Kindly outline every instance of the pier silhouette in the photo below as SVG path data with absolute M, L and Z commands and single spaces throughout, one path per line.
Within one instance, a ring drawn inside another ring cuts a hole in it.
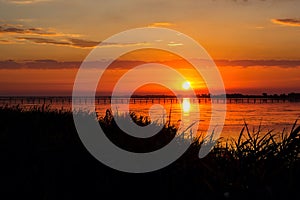
M 182 102 L 184 98 L 189 98 L 191 103 L 199 103 L 203 104 L 208 103 L 224 103 L 235 104 L 246 103 L 251 104 L 274 103 L 281 103 L 296 102 L 300 102 L 300 93 L 293 93 L 277 95 L 278 94 L 271 95 L 267 95 L 265 92 L 261 95 L 251 95 L 235 94 L 217 95 L 213 96 L 208 94 L 203 94 L 199 95 L 195 98 L 183 97 L 176 98 L 175 96 L 170 96 L 154 95 L 142 96 L 122 97 L 122 96 L 113 98 L 110 96 L 97 96 L 93 97 L 87 96 L 74 97 L 70 96 L 0 96 L 0 104 L 5 105 L 15 105 L 19 104 L 21 105 L 25 104 L 29 105 L 52 104 L 59 104 L 63 105 L 72 103 L 72 99 L 76 101 L 73 103 L 83 104 L 88 104 L 94 101 L 97 104 L 109 104 L 113 101 L 113 103 L 123 104 L 129 104 L 127 103 L 136 104 L 143 104 L 152 104 L 156 103 L 161 104 L 177 103 Z

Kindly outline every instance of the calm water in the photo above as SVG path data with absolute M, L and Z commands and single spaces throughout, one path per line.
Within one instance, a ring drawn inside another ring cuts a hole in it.
M 244 124 L 244 120 L 249 125 L 251 131 L 255 127 L 256 130 L 260 124 L 264 132 L 274 128 L 274 132 L 281 132 L 285 128 L 289 131 L 295 120 L 300 118 L 300 103 L 294 103 L 286 102 L 284 103 L 228 103 L 227 105 L 225 122 L 221 136 L 225 138 L 237 137 Z M 196 129 L 198 134 L 202 133 L 205 134 L 210 123 L 211 113 L 211 103 L 200 103 L 193 101 L 188 98 L 184 98 L 181 102 L 165 102 L 156 100 L 152 101 L 143 101 L 137 100 L 134 104 L 131 100 L 129 104 L 129 110 L 136 113 L 138 115 L 149 116 L 149 112 L 150 110 L 152 120 L 156 120 L 161 123 L 166 122 L 170 119 L 172 124 L 177 124 L 182 123 L 185 127 L 197 120 L 199 121 L 199 125 Z M 14 105 L 18 104 L 25 107 L 38 106 L 44 104 L 44 102 L 40 102 L 30 103 L 24 100 L 10 101 L 1 100 L 0 105 L 8 104 L 10 105 Z M 60 102 L 62 101 L 54 102 L 46 101 L 45 104 L 50 106 L 53 109 L 62 109 L 71 110 L 71 103 L 68 101 Z M 98 115 L 103 117 L 107 108 L 109 108 L 109 104 L 101 102 L 96 104 L 96 111 Z M 126 102 L 120 102 L 113 107 L 117 107 L 118 113 L 121 114 L 126 112 Z M 77 105 L 87 109 L 89 109 L 85 102 L 77 102 Z M 213 127 L 219 125 L 212 122 Z M 199 106 L 199 110 L 195 109 L 197 104 Z M 180 123 L 181 113 L 183 117 L 183 119 Z M 218 110 L 218 104 L 216 104 L 217 108 Z
M 260 104 L 236 103 L 238 104 L 232 103 L 226 105 L 226 118 L 221 137 L 228 138 L 233 137 L 237 137 L 243 127 L 245 122 L 249 125 L 250 130 L 256 129 L 257 130 L 260 125 L 263 131 L 274 129 L 274 132 L 281 132 L 284 128 L 288 131 L 290 130 L 295 120 L 300 118 L 300 103 L 287 103 L 264 103 Z M 189 125 L 196 120 L 200 120 L 199 125 L 197 130 L 198 134 L 206 132 L 211 121 L 211 104 L 207 103 L 198 104 L 200 112 L 195 109 L 195 104 L 187 98 L 183 100 L 182 104 L 171 104 L 161 104 L 165 109 L 165 120 L 167 120 L 170 113 L 170 107 L 171 109 L 171 122 L 176 125 L 181 118 L 182 113 L 184 116 L 183 123 L 185 127 Z M 159 119 L 164 115 L 161 107 L 152 106 L 152 104 L 141 103 L 143 104 L 136 103 L 138 104 L 130 104 L 130 110 L 145 116 L 149 115 L 149 108 L 153 114 L 154 119 L 157 115 Z M 100 114 L 105 112 L 106 107 L 102 105 L 99 105 L 97 110 Z M 119 103 L 119 112 L 125 110 Z M 219 125 L 213 122 L 212 122 L 213 127 Z M 218 110 L 218 104 L 216 104 L 217 108 Z

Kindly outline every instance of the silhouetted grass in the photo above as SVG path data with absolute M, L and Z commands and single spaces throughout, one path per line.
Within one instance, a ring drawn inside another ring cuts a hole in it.
M 252 199 L 256 198 L 269 199 L 290 198 L 294 195 L 299 196 L 300 166 L 299 162 L 300 142 L 300 128 L 296 121 L 289 134 L 284 130 L 280 133 L 270 131 L 264 132 L 259 126 L 257 130 L 250 131 L 246 122 L 237 140 L 225 140 L 220 139 L 210 153 L 203 159 L 198 159 L 198 153 L 203 141 L 203 137 L 195 138 L 189 149 L 177 161 L 165 168 L 154 172 L 142 174 L 132 174 L 120 172 L 112 169 L 99 162 L 85 149 L 78 136 L 74 125 L 72 113 L 58 110 L 50 110 L 45 106 L 25 110 L 18 107 L 12 108 L 4 107 L 0 109 L 0 167 L 1 187 L 0 191 L 1 199 L 13 198 L 48 199 L 100 199 L 107 195 L 112 198 L 120 195 L 124 198 L 136 198 L 175 199 L 192 197 L 199 199 Z M 105 117 L 99 119 L 99 123 L 110 140 L 122 148 L 135 152 L 146 152 L 161 148 L 176 137 L 176 127 L 166 123 L 158 134 L 146 139 L 138 139 L 123 133 L 116 125 L 113 117 L 108 112 Z M 152 123 L 145 117 L 140 117 L 131 112 L 130 116 L 134 122 L 142 126 Z M 125 119 L 129 116 L 117 116 Z M 83 111 L 82 115 L 89 115 Z

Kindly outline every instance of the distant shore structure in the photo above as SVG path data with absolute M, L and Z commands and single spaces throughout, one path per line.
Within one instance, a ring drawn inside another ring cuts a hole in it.
M 206 94 L 197 95 L 197 98 L 189 98 L 191 103 L 246 103 L 253 104 L 260 103 L 258 104 L 267 103 L 281 103 L 296 102 L 300 102 L 300 93 L 293 93 L 277 95 L 269 95 L 264 93 L 261 95 L 254 95 L 232 94 L 227 94 L 225 99 L 225 95 L 221 95 L 213 96 Z M 68 104 L 72 103 L 72 96 L 0 96 L 0 105 L 23 104 L 30 104 L 34 105 L 43 104 Z M 118 104 L 127 103 L 137 104 L 140 103 L 146 103 L 152 104 L 157 103 L 161 104 L 174 103 L 180 103 L 177 101 L 183 101 L 183 99 L 189 97 L 183 97 L 177 98 L 174 96 L 150 95 L 142 95 L 140 96 L 133 96 L 129 98 L 121 96 L 113 99 L 115 103 L 120 103 Z M 112 100 L 110 96 L 95 96 L 95 104 L 110 104 Z M 75 97 L 75 103 L 83 104 L 87 104 L 91 102 L 94 97 L 83 96 L 81 97 Z

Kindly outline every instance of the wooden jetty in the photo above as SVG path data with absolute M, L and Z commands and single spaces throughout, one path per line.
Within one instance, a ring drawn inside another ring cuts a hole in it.
M 70 105 L 72 102 L 72 96 L 16 96 L 12 97 L 4 96 L 0 96 L 0 105 L 12 105 L 10 104 L 18 105 L 16 104 L 24 105 L 22 104 L 30 105 L 53 104 L 58 104 L 62 105 L 66 104 Z M 202 104 L 209 103 L 215 103 L 244 104 L 252 104 L 275 103 L 300 102 L 293 99 L 283 98 L 271 98 L 267 97 L 251 98 L 231 98 L 211 97 L 213 98 L 207 97 L 200 97 L 196 98 L 189 98 L 191 103 L 198 103 Z M 113 100 L 113 103 L 124 104 L 144 104 L 142 103 L 151 104 L 161 104 L 178 103 L 178 101 L 182 102 L 185 98 L 165 97 L 136 97 L 130 98 L 120 97 L 112 99 L 107 96 L 96 96 L 94 99 L 96 104 L 110 104 Z M 88 104 L 93 102 L 93 97 L 75 97 L 74 99 L 76 104 Z

